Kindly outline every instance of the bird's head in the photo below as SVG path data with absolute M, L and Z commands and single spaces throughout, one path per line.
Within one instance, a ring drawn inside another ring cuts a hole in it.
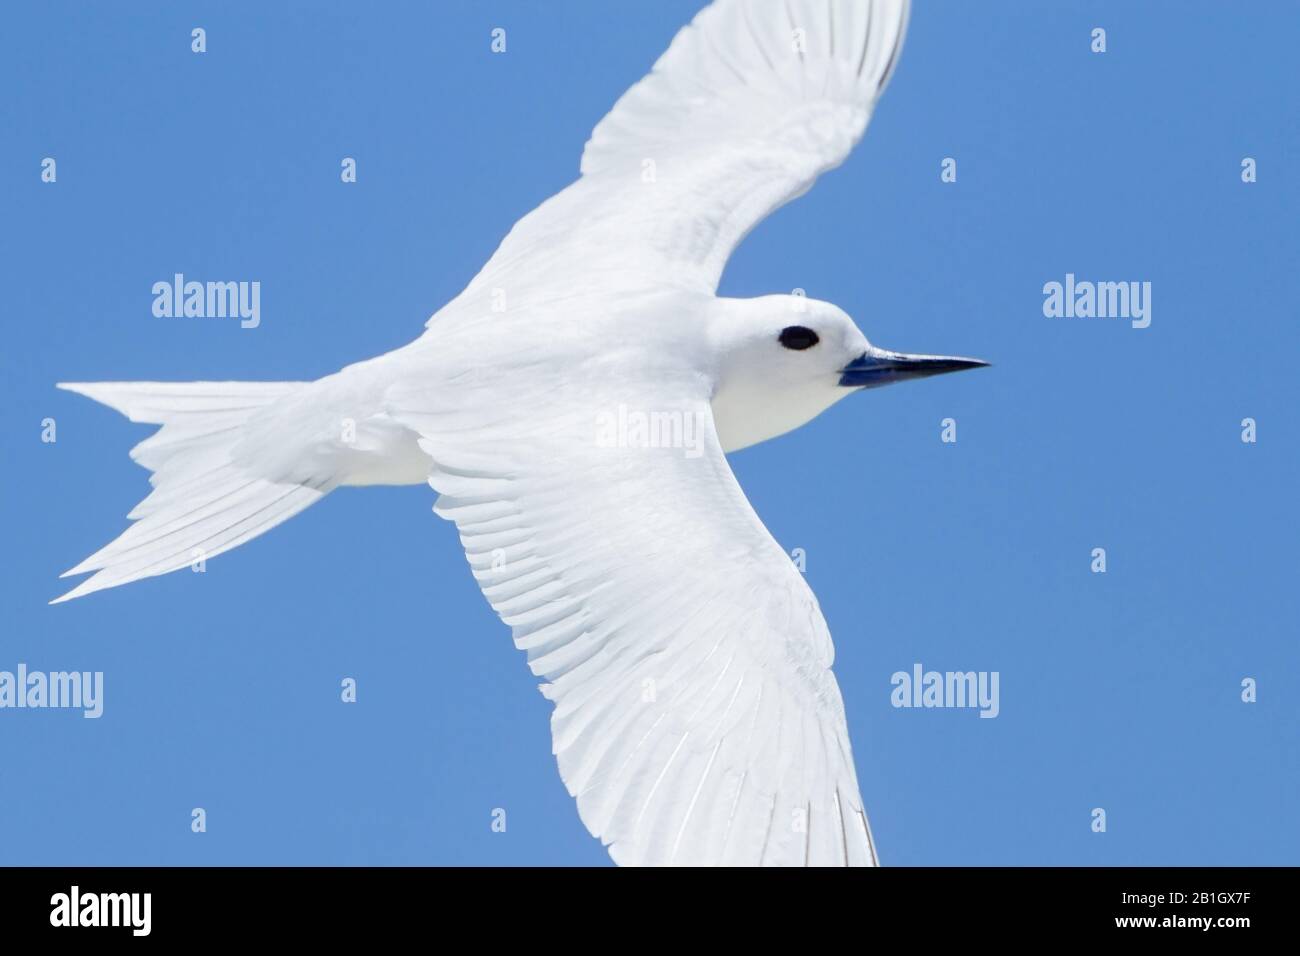
M 806 423 L 850 392 L 988 364 L 979 360 L 950 356 L 916 355 L 889 351 L 872 345 L 843 310 L 832 304 L 800 296 L 776 295 L 750 299 L 719 299 L 717 316 L 710 326 L 711 345 L 718 361 L 712 409 L 724 450 L 731 451 L 780 435 Z

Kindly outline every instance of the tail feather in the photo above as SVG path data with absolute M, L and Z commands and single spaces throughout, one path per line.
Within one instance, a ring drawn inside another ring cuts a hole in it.
M 157 424 L 171 424 L 180 416 L 222 414 L 259 409 L 274 400 L 304 387 L 302 382 L 231 382 L 126 382 L 58 383 L 56 387 L 83 395 L 117 410 L 134 422 Z
M 230 550 L 293 516 L 328 493 L 335 486 L 330 479 L 308 482 L 283 481 L 261 474 L 232 455 L 251 417 L 266 406 L 304 387 L 304 382 L 236 382 L 144 383 L 61 383 L 58 387 L 82 394 L 120 411 L 133 421 L 163 425 L 159 431 L 132 449 L 131 458 L 151 470 L 154 490 L 128 514 L 135 522 L 119 537 L 64 574 L 97 573 L 51 603 L 58 603 L 106 588 L 176 570 Z

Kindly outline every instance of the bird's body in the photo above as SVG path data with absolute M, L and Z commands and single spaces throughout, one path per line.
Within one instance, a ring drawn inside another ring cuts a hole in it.
M 827 306 L 781 295 L 746 301 L 660 289 L 647 295 L 618 297 L 598 294 L 483 316 L 458 316 L 454 302 L 416 342 L 302 386 L 252 417 L 234 454 L 269 477 L 352 486 L 425 484 L 431 460 L 419 447 L 420 435 L 393 416 L 394 406 L 411 387 L 432 395 L 455 395 L 457 404 L 498 408 L 511 403 L 519 389 L 535 385 L 547 394 L 567 396 L 558 404 L 587 405 L 594 414 L 606 410 L 611 396 L 645 396 L 639 410 L 648 414 L 666 402 L 709 404 L 724 453 L 775 437 L 806 423 L 847 392 L 832 381 L 838 365 L 810 377 L 811 388 L 801 391 L 773 389 L 766 369 L 745 365 L 739 373 L 730 366 L 745 354 L 741 348 L 722 350 L 716 344 L 754 335 L 760 356 L 771 337 L 767 332 Z M 517 410 L 521 420 L 537 420 L 537 406 L 524 403 Z
M 874 348 L 840 308 L 801 297 L 717 298 L 716 285 L 731 249 L 766 213 L 804 191 L 856 143 L 897 56 L 907 15 L 904 0 L 721 0 L 705 10 L 596 129 L 582 159 L 582 178 L 521 220 L 465 291 L 431 318 L 422 337 L 402 348 L 310 383 L 106 383 L 66 386 L 163 428 L 132 452 L 153 474 L 154 492 L 133 511 L 134 526 L 70 573 L 98 572 L 62 599 L 186 566 L 249 541 L 341 485 L 429 483 L 440 494 L 435 511 L 456 522 L 474 575 L 557 705 L 552 720 L 555 754 L 584 821 L 621 863 L 876 863 L 853 764 L 826 623 L 804 579 L 749 506 L 723 454 L 789 432 L 859 388 L 980 364 L 969 360 L 899 355 Z

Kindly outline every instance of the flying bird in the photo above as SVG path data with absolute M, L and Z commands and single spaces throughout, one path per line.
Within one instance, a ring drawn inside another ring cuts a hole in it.
M 175 570 L 240 546 L 343 486 L 429 484 L 437 494 L 434 512 L 455 522 L 474 576 L 552 701 L 553 752 L 583 822 L 619 864 L 874 865 L 879 861 L 857 782 L 827 624 L 804 578 L 754 513 L 724 455 L 798 428 L 851 392 L 986 364 L 972 359 L 904 354 L 877 348 L 837 306 L 797 295 L 721 298 L 715 292 L 729 254 L 755 225 L 843 161 L 860 137 L 899 56 L 908 14 L 907 0 L 716 0 L 678 33 L 666 52 L 596 126 L 582 154 L 579 179 L 517 222 L 479 274 L 406 346 L 311 382 L 60 383 L 159 430 L 134 448 L 130 457 L 151 471 L 152 492 L 131 511 L 128 530 L 66 574 L 94 573 L 57 602 Z

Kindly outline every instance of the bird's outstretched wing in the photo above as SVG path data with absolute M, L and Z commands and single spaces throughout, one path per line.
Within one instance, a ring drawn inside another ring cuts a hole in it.
M 471 385 L 456 393 L 412 382 L 392 396 L 391 414 L 421 434 L 421 446 L 435 461 L 429 483 L 440 493 L 435 511 L 455 522 L 475 577 L 553 702 L 553 750 L 584 823 L 621 864 L 700 864 L 873 865 L 875 855 L 855 775 L 840 692 L 830 668 L 834 654 L 826 623 L 804 579 L 752 510 L 722 454 L 707 400 L 666 401 L 662 394 L 625 389 L 608 405 L 583 380 L 542 382 L 524 377 L 517 391 L 486 403 Z
M 648 75 L 629 89 L 595 129 L 581 159 L 582 178 L 520 221 L 466 292 L 471 295 L 497 287 L 523 287 L 536 294 L 562 265 L 582 262 L 585 281 L 594 287 L 625 288 L 658 283 L 713 293 L 732 250 L 754 226 L 774 210 L 806 191 L 820 174 L 840 164 L 860 138 L 899 55 L 908 15 L 908 0 L 716 0 L 680 31 Z

